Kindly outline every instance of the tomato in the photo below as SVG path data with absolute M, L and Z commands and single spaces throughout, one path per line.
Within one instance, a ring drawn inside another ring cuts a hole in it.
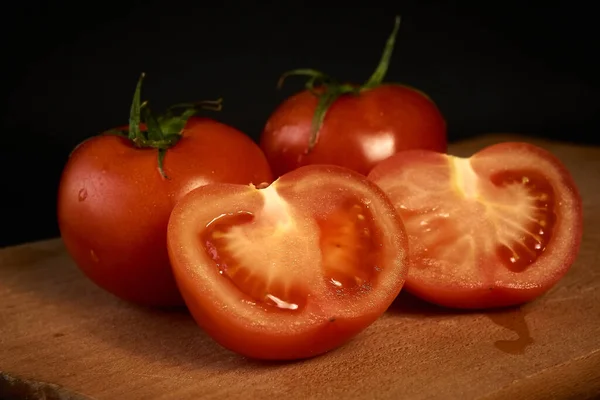
M 382 162 L 371 171 L 369 177 L 387 193 L 404 222 L 409 238 L 411 266 L 406 285 L 408 291 L 426 300 L 445 306 L 463 308 L 487 308 L 515 305 L 533 300 L 555 285 L 571 267 L 579 250 L 582 234 L 582 202 L 577 188 L 567 169 L 557 158 L 547 151 L 527 143 L 506 142 L 488 147 L 465 159 L 429 151 L 415 150 L 399 153 Z
M 236 129 L 211 119 L 192 117 L 184 125 L 175 144 L 164 152 L 164 175 L 157 159 L 157 149 L 152 147 L 139 147 L 129 138 L 117 135 L 100 135 L 86 140 L 73 151 L 63 171 L 58 192 L 58 223 L 65 246 L 75 262 L 87 276 L 99 286 L 123 299 L 144 305 L 159 306 L 184 305 L 171 272 L 166 245 L 166 234 L 168 219 L 175 204 L 182 196 L 196 187 L 215 182 L 229 182 L 241 184 L 271 182 L 272 176 L 267 161 L 257 145 L 248 137 Z
M 436 104 L 423 92 L 405 85 L 395 84 L 382 84 L 392 52 L 399 23 L 397 18 L 394 31 L 388 41 L 382 60 L 372 77 L 362 86 L 354 84 L 341 84 L 320 72 L 312 70 L 297 70 L 286 73 L 282 78 L 292 75 L 306 75 L 310 77 L 305 90 L 290 97 L 277 107 L 266 123 L 260 139 L 260 145 L 267 157 L 275 175 L 279 176 L 300 166 L 312 164 L 331 164 L 346 167 L 365 175 L 378 163 L 399 151 L 413 149 L 426 149 L 441 152 L 447 151 L 446 122 Z
M 168 227 L 168 247 L 175 277 L 189 310 L 200 326 L 222 346 L 249 357 L 265 359 L 293 359 L 311 357 L 340 346 L 377 319 L 388 307 L 401 290 L 407 269 L 407 240 L 403 226 L 390 202 L 381 190 L 363 176 L 344 168 L 333 166 L 306 166 L 284 175 L 268 187 L 258 188 L 251 185 L 215 184 L 204 186 L 189 193 L 174 208 Z

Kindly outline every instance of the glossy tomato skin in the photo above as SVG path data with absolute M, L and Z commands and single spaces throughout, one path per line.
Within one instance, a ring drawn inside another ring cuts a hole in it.
M 213 120 L 195 117 L 189 120 L 178 143 L 165 153 L 164 170 L 169 179 L 163 178 L 158 170 L 157 149 L 141 149 L 134 147 L 129 140 L 115 135 L 96 136 L 83 142 L 72 152 L 62 174 L 58 194 L 58 222 L 62 238 L 68 251 L 81 270 L 99 286 L 121 298 L 138 304 L 152 306 L 175 306 L 183 304 L 171 271 L 166 246 L 166 230 L 169 216 L 175 203 L 188 192 L 197 187 L 214 182 L 232 182 L 241 184 L 270 182 L 272 178 L 269 166 L 258 146 L 242 133 L 231 127 Z
M 204 186 L 189 193 L 176 206 L 170 218 L 168 232 L 168 248 L 177 282 L 190 312 L 201 327 L 221 345 L 233 351 L 252 358 L 289 360 L 316 356 L 342 345 L 377 319 L 388 307 L 401 290 L 407 270 L 407 241 L 403 226 L 388 199 L 379 188 L 357 173 L 336 166 L 306 166 L 285 175 L 265 189 L 239 185 L 217 184 Z M 229 250 L 235 257 L 218 256 L 210 237 L 230 237 Z M 240 217 L 253 219 L 245 225 L 209 229 L 220 218 L 232 218 L 236 221 Z M 275 293 L 281 299 L 294 298 L 296 308 L 287 306 L 281 308 L 266 302 L 265 293 Z M 349 210 L 359 210 L 357 214 L 349 214 Z
M 463 160 L 435 152 L 414 150 L 400 153 L 381 163 L 370 172 L 369 177 L 387 193 L 404 222 L 409 236 L 411 265 L 406 284 L 406 290 L 432 303 L 453 308 L 480 309 L 518 305 L 535 299 L 557 284 L 573 264 L 579 251 L 582 235 L 582 201 L 576 185 L 567 169 L 558 158 L 547 151 L 528 143 L 508 142 L 490 146 Z
M 328 110 L 319 133 L 317 145 L 306 155 L 308 146 L 312 121 L 318 101 L 316 96 L 307 91 L 303 91 L 287 99 L 276 109 L 267 122 L 260 139 L 260 145 L 267 157 L 276 177 L 301 166 L 312 164 L 329 164 L 343 166 L 365 175 L 379 162 L 399 151 L 413 149 L 424 149 L 441 152 L 447 151 L 446 123 L 435 103 L 422 93 L 406 86 L 386 84 L 363 92 L 359 95 L 344 95 L 337 99 Z

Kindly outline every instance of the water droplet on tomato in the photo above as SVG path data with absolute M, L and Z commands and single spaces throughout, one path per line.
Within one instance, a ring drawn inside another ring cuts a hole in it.
M 337 287 L 342 287 L 342 283 L 332 278 L 330 279 L 332 280 L 330 280 L 333 285 Z
M 268 182 L 262 182 L 254 187 L 257 189 L 265 189 L 269 187 L 270 187 L 271 184 Z
M 288 302 L 281 299 L 271 294 L 267 294 L 266 297 L 269 300 L 274 303 L 275 306 L 282 309 L 297 310 L 298 308 L 298 304 Z
M 99 258 L 93 249 L 91 249 L 90 252 L 90 256 L 94 262 L 98 263 L 100 261 Z
M 85 200 L 87 198 L 88 194 L 86 189 L 84 188 L 82 188 L 78 193 L 78 198 L 79 202 L 81 202 Z

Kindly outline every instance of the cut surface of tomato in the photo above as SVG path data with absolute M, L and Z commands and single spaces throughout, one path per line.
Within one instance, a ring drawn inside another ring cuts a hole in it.
M 249 357 L 268 359 L 291 359 L 315 356 L 341 345 L 377 319 L 389 306 L 402 288 L 407 270 L 407 238 L 402 224 L 390 201 L 377 186 L 359 174 L 341 167 L 327 166 L 306 166 L 283 176 L 269 186 L 260 189 L 251 185 L 212 184 L 191 192 L 177 204 L 170 218 L 168 232 L 168 246 L 175 277 L 184 299 L 196 321 L 221 345 Z
M 410 268 L 405 289 L 426 300 L 445 306 L 463 308 L 485 308 L 515 305 L 534 299 L 555 285 L 573 264 L 579 249 L 582 233 L 582 207 L 580 195 L 572 178 L 564 165 L 550 153 L 531 144 L 510 142 L 490 146 L 466 159 L 430 151 L 410 151 L 398 153 L 376 166 L 368 176 L 386 192 L 403 220 L 409 238 Z

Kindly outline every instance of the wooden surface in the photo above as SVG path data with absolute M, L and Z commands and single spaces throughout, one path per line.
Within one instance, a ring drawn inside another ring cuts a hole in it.
M 344 347 L 318 358 L 295 363 L 268 363 L 247 360 L 219 347 L 199 329 L 185 311 L 157 311 L 129 305 L 103 292 L 83 277 L 70 260 L 59 239 L 0 249 L 0 398 L 25 398 L 66 399 L 76 398 L 115 399 L 198 399 L 202 398 L 303 399 L 379 398 L 384 399 L 555 399 L 600 398 L 600 149 L 525 139 L 549 149 L 562 159 L 573 173 L 582 193 L 585 217 L 583 244 L 576 263 L 564 279 L 546 295 L 520 308 L 487 313 L 459 312 L 439 309 L 402 294 L 383 317 Z M 467 155 L 488 144 L 513 138 L 506 136 L 489 136 L 453 146 L 450 153 Z

